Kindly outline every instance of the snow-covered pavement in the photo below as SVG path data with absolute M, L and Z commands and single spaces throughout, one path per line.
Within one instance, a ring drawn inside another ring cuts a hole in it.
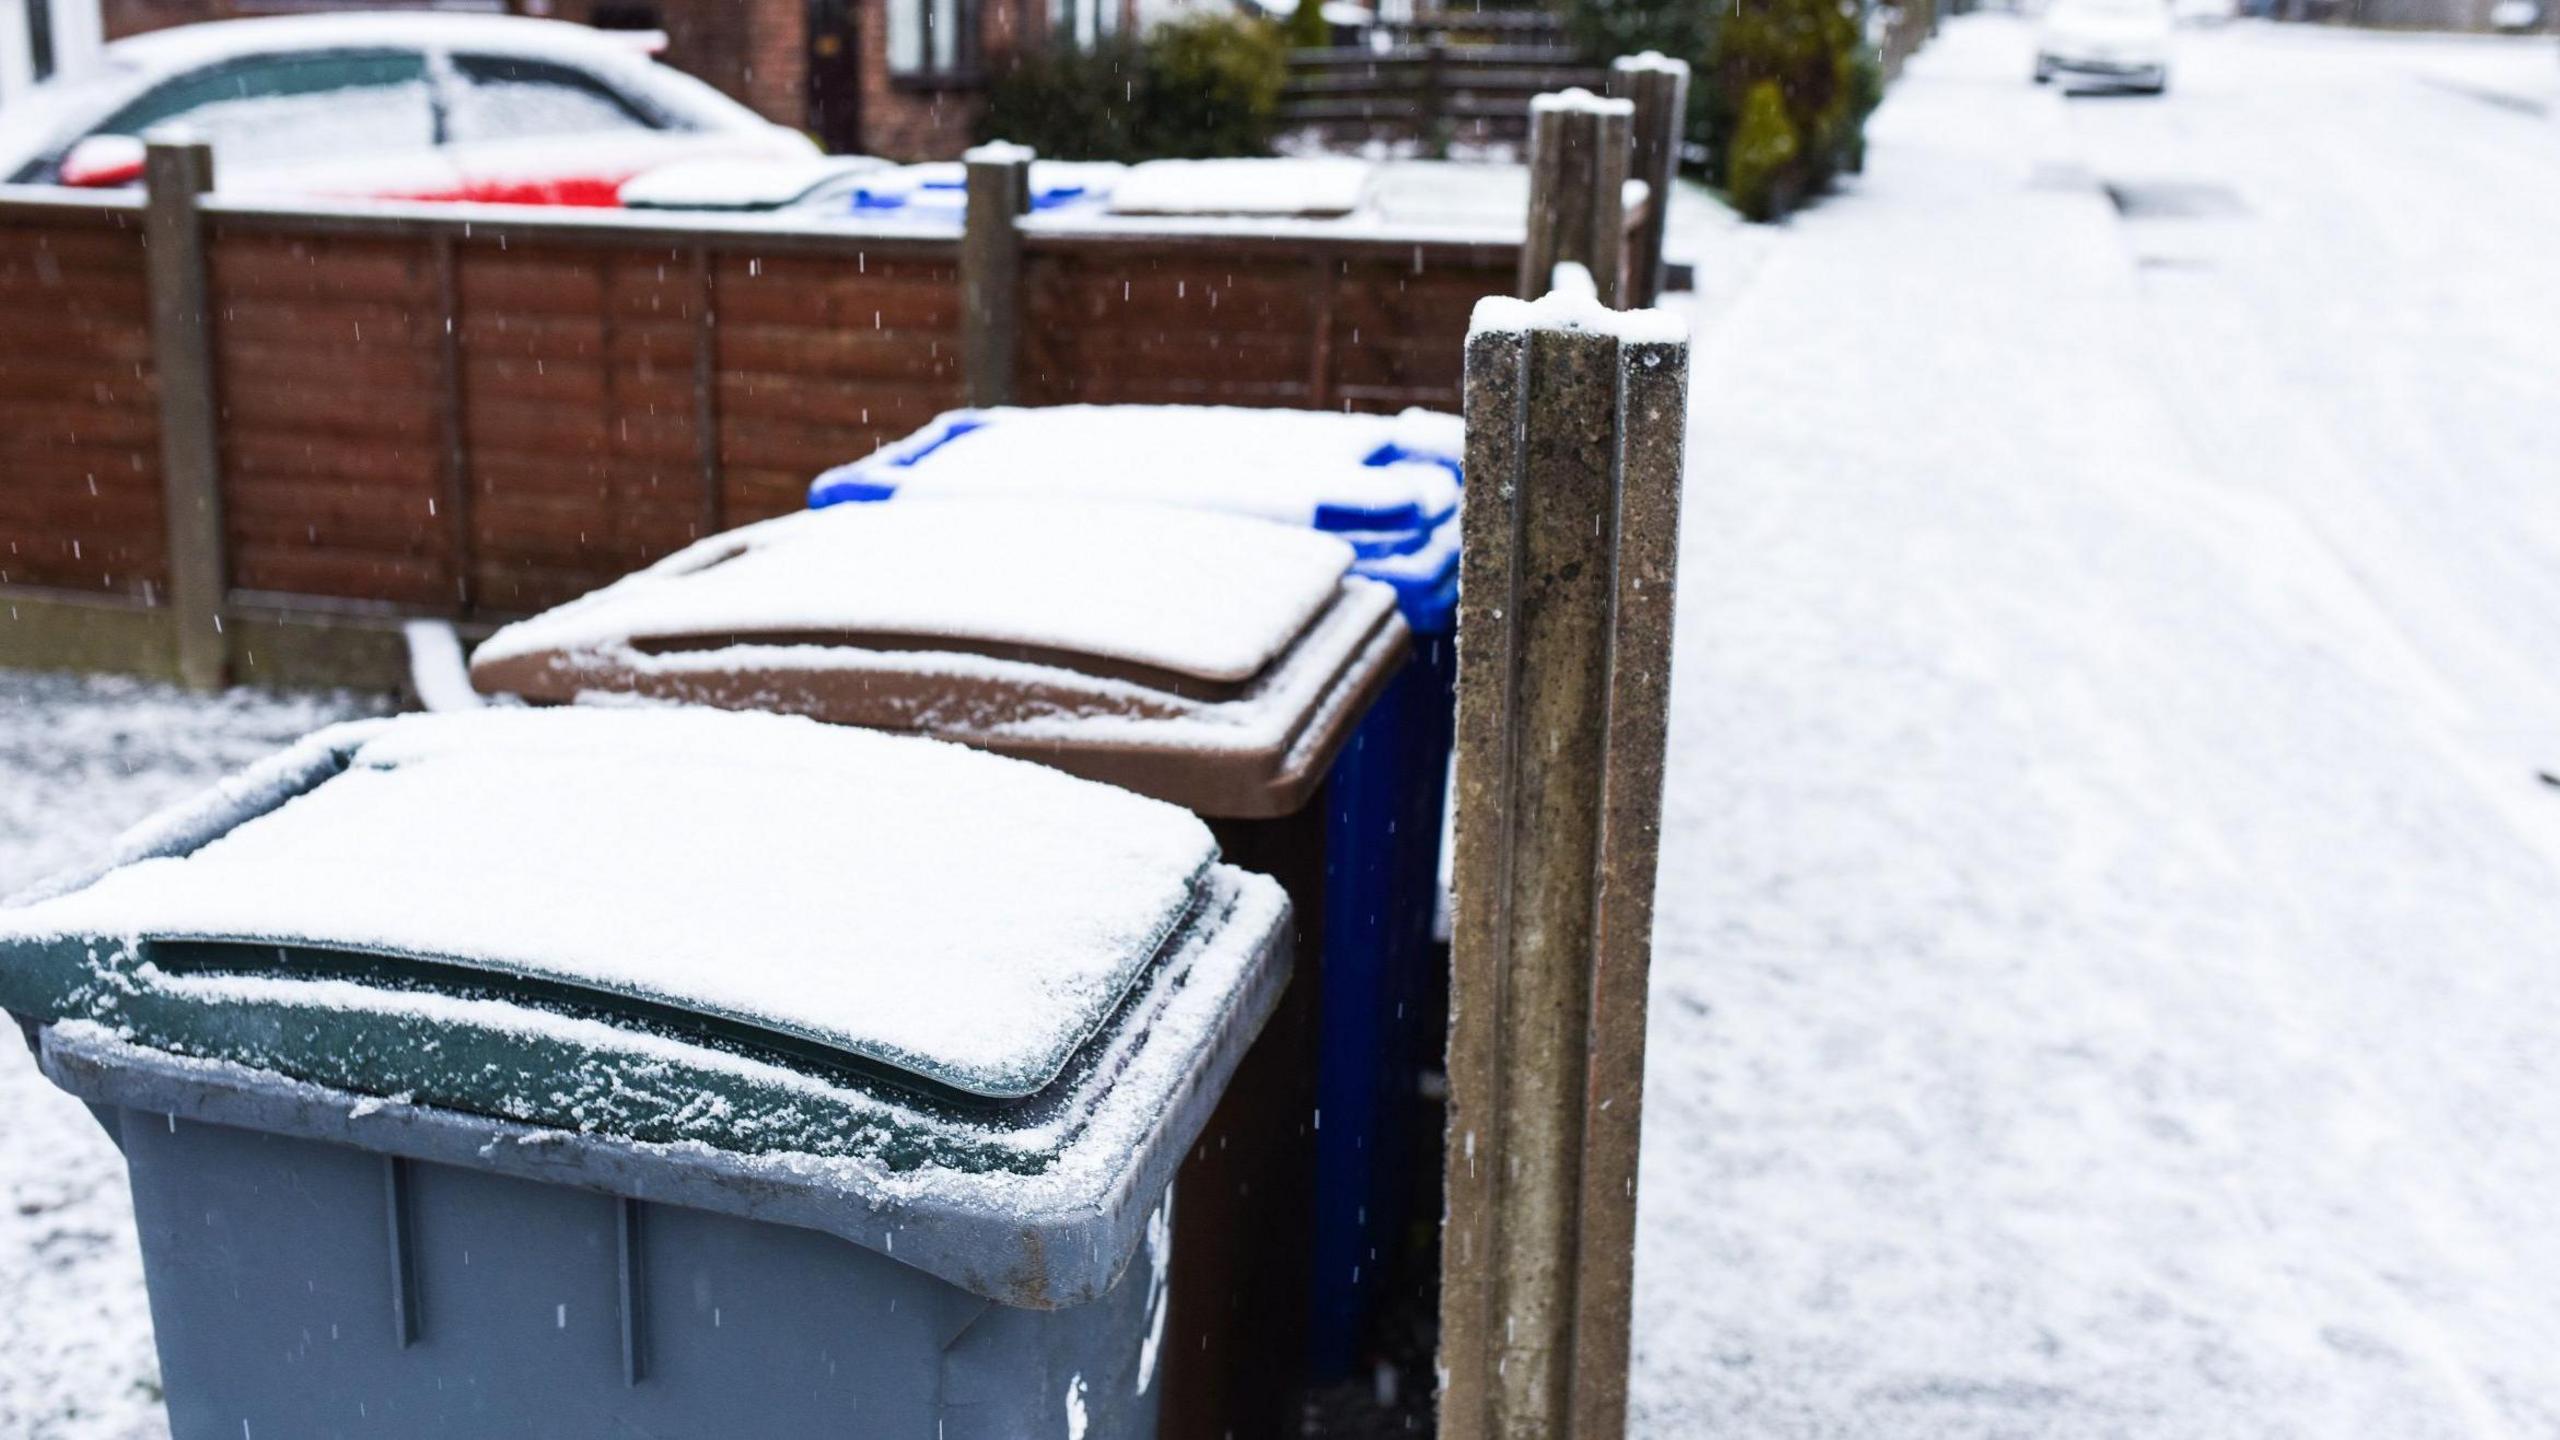
M 15 1033 L 0 1033 L 0 1435 L 15 1440 L 119 1440 L 166 1434 L 157 1395 L 157 1370 L 121 1159 L 83 1108 L 40 1078 Z M 368 708 L 354 701 L 239 691 L 208 700 L 117 678 L 83 679 L 0 671 L 0 894 L 7 894 L 99 848 L 123 828 L 317 727 Z
M 1648 1437 L 2511 1437 L 2560 1435 L 2559 1067 L 2560 797 L 2534 771 L 2560 767 L 2560 385 L 2560 129 L 2435 83 L 2442 43 L 2239 28 L 2190 38 L 2167 100 L 2067 99 L 2029 86 L 2025 27 L 1989 16 L 1950 24 L 1878 115 L 1870 172 L 1855 190 L 1798 219 L 1735 302 L 1702 317 L 1639 1248 L 1637 1432 Z

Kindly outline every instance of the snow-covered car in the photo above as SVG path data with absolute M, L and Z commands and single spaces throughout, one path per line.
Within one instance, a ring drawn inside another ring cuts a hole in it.
M 2034 78 L 2039 84 L 2060 76 L 2074 76 L 2110 82 L 2153 93 L 2166 91 L 2169 75 L 2172 20 L 2168 0 L 2056 0 L 2046 11 L 2038 31 Z
M 2492 29 L 2505 33 L 2526 33 L 2540 28 L 2543 20 L 2543 5 L 2537 0 L 2498 0 L 2490 9 L 2488 19 Z
M 172 28 L 111 43 L 94 64 L 50 81 L 0 109 L 0 180 L 81 187 L 119 187 L 139 179 L 145 132 L 180 126 L 213 146 L 217 187 L 228 192 L 610 206 L 631 176 L 682 160 L 806 158 L 817 152 L 807 137 L 764 120 L 707 85 L 653 60 L 644 39 L 553 21 L 486 15 L 387 12 L 245 18 Z

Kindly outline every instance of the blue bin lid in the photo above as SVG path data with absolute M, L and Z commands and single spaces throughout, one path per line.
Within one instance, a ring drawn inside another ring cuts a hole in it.
M 802 210 L 865 221 L 916 222 L 939 226 L 958 224 L 966 204 L 966 166 L 958 162 L 929 162 L 865 172 L 855 182 L 827 187 L 810 195 Z M 1099 205 L 1107 199 L 1127 167 L 1112 163 L 1035 160 L 1031 166 L 1029 203 L 1035 213 Z
M 1419 551 L 1454 513 L 1463 473 L 1457 418 L 1418 411 L 1391 417 L 1304 411 L 1168 406 L 1070 406 L 1041 409 L 1003 408 L 953 411 L 868 458 L 831 468 L 810 485 L 811 508 L 886 500 L 904 494 L 1071 494 L 1235 511 L 1342 534 L 1362 556 L 1381 557 Z M 1001 444 L 958 443 L 984 435 Z
M 1453 515 L 1431 530 L 1420 534 L 1412 545 L 1385 554 L 1363 555 L 1354 562 L 1354 572 L 1389 585 L 1395 592 L 1400 610 L 1409 626 L 1421 635 L 1446 634 L 1453 627 L 1458 585 L 1462 519 Z
M 850 210 L 856 215 L 869 216 L 885 212 L 957 212 L 965 209 L 965 185 L 930 183 L 914 187 L 854 186 L 849 197 Z M 1030 207 L 1036 212 L 1052 210 L 1087 200 L 1100 198 L 1101 193 L 1079 183 L 1035 189 L 1030 196 Z

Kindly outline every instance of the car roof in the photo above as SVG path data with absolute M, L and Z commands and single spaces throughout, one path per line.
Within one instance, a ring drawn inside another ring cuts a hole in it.
M 148 86 L 192 70 L 250 56 L 356 48 L 400 48 L 430 51 L 470 51 L 563 62 L 641 94 L 706 128 L 735 130 L 768 125 L 751 111 L 692 76 L 654 61 L 646 48 L 651 32 L 607 32 L 561 21 L 499 15 L 425 12 L 368 12 L 252 17 L 179 26 L 111 42 L 94 56 L 0 106 L 0 179 L 103 118 Z
M 112 42 L 104 50 L 108 61 L 162 74 L 250 54 L 357 46 L 442 50 L 472 48 L 568 59 L 590 66 L 626 66 L 643 58 L 639 47 L 587 27 L 554 20 L 510 16 L 409 11 L 269 16 L 221 20 L 169 28 Z

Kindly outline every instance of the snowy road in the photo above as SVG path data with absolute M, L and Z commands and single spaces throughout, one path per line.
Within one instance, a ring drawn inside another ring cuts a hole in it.
M 1879 115 L 1870 175 L 1789 229 L 1736 300 L 1703 317 L 1639 1254 L 1638 1433 L 1651 1437 L 2560 1436 L 2560 1064 L 2560 793 L 2536 781 L 2560 745 L 2560 123 L 2445 83 L 2454 72 L 2528 86 L 2560 65 L 2545 43 L 2516 47 L 2241 29 L 2190 38 L 2167 100 L 2067 99 L 2030 88 L 2024 28 L 1991 16 L 1951 24 Z

